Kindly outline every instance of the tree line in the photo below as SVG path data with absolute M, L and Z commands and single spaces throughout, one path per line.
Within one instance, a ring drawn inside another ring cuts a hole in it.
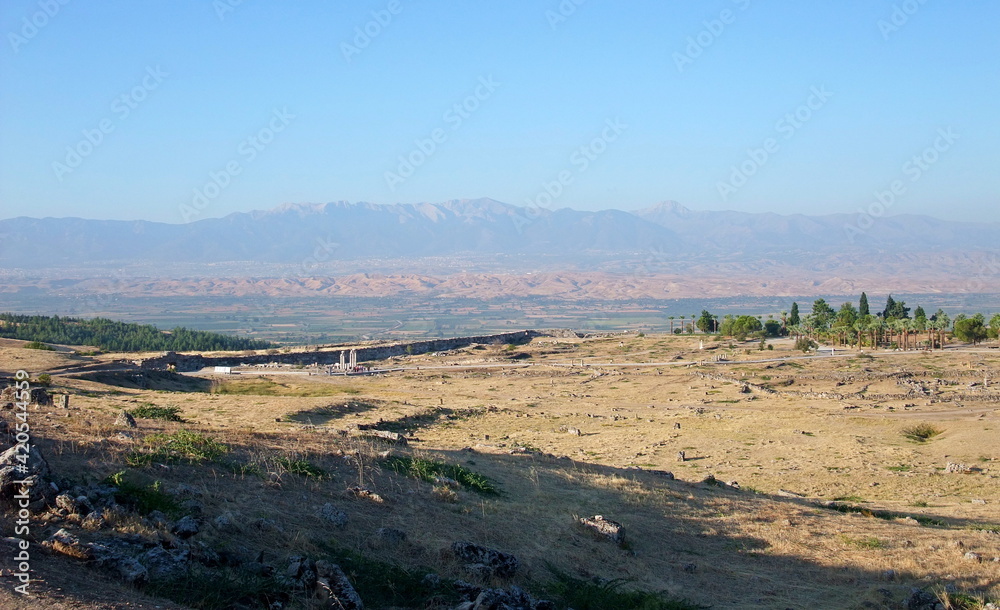
M 929 316 L 920 305 L 911 311 L 902 300 L 895 300 L 890 294 L 882 311 L 872 311 L 866 295 L 863 291 L 857 304 L 845 302 L 836 310 L 822 298 L 814 300 L 810 313 L 802 313 L 797 302 L 793 302 L 789 311 L 782 311 L 780 321 L 771 316 L 765 321 L 758 317 L 746 315 L 726 315 L 721 319 L 704 309 L 696 323 L 697 328 L 707 333 L 714 332 L 740 340 L 787 336 L 828 341 L 842 346 L 867 347 L 895 347 L 901 349 L 935 349 L 943 347 L 950 336 L 967 343 L 978 344 L 990 338 L 996 339 L 1000 333 L 1000 313 L 994 315 L 988 320 L 981 312 L 971 315 L 959 314 L 952 318 L 941 309 Z
M 163 331 L 154 326 L 121 322 L 103 318 L 85 319 L 54 316 L 24 315 L 0 313 L 0 337 L 45 343 L 92 346 L 106 351 L 119 352 L 164 351 L 232 351 L 265 349 L 275 346 L 266 341 L 177 327 L 169 331 Z

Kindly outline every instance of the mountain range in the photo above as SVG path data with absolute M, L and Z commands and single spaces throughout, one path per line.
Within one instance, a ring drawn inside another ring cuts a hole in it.
M 903 255 L 907 253 L 997 251 L 1000 224 L 956 222 L 915 215 L 900 215 L 875 218 L 846 214 L 814 216 L 730 211 L 694 211 L 672 201 L 635 211 L 524 208 L 485 198 L 438 203 L 388 204 L 336 202 L 317 204 L 285 204 L 270 210 L 239 213 L 181 224 L 155 222 L 22 217 L 0 220 L 0 268 L 29 270 L 104 265 L 216 264 L 237 261 L 271 264 L 290 264 L 464 256 L 556 257 L 568 260 L 587 257 L 597 269 L 608 261 L 679 260 L 748 262 L 785 256 L 816 260 L 838 253 L 870 256 Z

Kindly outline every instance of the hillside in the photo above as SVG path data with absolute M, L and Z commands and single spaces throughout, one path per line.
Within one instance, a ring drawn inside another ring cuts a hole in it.
M 864 232 L 848 232 L 845 227 L 859 223 L 853 215 L 811 216 L 743 213 L 735 211 L 696 212 L 671 201 L 632 213 L 617 210 L 589 211 L 517 207 L 487 198 L 436 203 L 379 205 L 366 203 L 285 204 L 274 209 L 179 224 L 62 218 L 19 218 L 0 220 L 0 262 L 5 267 L 29 270 L 90 265 L 171 265 L 187 263 L 212 264 L 235 261 L 297 265 L 339 261 L 369 260 L 369 270 L 381 270 L 388 259 L 485 255 L 566 257 L 579 263 L 595 256 L 599 260 L 644 260 L 652 256 L 668 260 L 725 260 L 730 257 L 767 259 L 779 254 L 791 262 L 798 253 L 809 256 L 859 250 L 872 254 L 911 252 L 996 250 L 997 224 L 962 223 L 910 215 L 877 218 Z
M 370 364 L 395 370 L 371 376 L 324 376 L 291 367 L 249 370 L 230 376 L 108 369 L 117 356 L 86 357 L 0 346 L 0 375 L 11 376 L 16 368 L 55 372 L 51 391 L 70 393 L 70 408 L 31 407 L 32 438 L 62 496 L 40 498 L 31 520 L 35 603 L 56 608 L 174 607 L 164 597 L 187 608 L 340 607 L 316 598 L 341 574 L 369 608 L 457 608 L 464 598 L 527 594 L 514 608 L 868 608 L 929 610 L 941 598 L 952 608 L 979 609 L 1000 594 L 1000 530 L 994 506 L 1000 501 L 995 436 L 1000 355 L 990 347 L 809 357 L 778 340 L 764 357 L 747 345 L 685 337 L 623 335 L 581 339 L 564 332 L 520 346 L 482 345 Z M 595 534 L 579 522 L 599 515 L 622 526 L 624 534 L 602 520 L 610 537 Z M 2 590 L 0 606 L 26 609 L 26 601 Z M 88 365 L 106 369 L 90 374 L 72 372 Z M 120 415 L 124 409 L 135 415 L 136 428 Z M 5 550 L 0 567 L 13 569 Z

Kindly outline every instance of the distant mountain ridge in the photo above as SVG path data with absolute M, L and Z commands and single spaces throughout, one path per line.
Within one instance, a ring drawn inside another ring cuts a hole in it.
M 319 261 L 435 257 L 463 254 L 488 255 L 590 256 L 612 259 L 640 259 L 652 253 L 661 258 L 696 256 L 720 259 L 770 257 L 796 251 L 813 253 L 853 251 L 890 252 L 939 250 L 962 251 L 997 250 L 1000 223 L 961 223 L 913 215 L 878 218 L 868 230 L 851 235 L 845 229 L 856 221 L 855 215 L 839 214 L 816 216 L 728 211 L 693 211 L 675 202 L 663 202 L 638 211 L 522 208 L 487 198 L 413 204 L 385 204 L 338 202 L 311 204 L 284 204 L 269 210 L 240 213 L 183 224 L 153 222 L 20 217 L 0 221 L 0 267 L 27 269 L 104 264 L 218 263 L 240 261 L 294 265 L 311 258 Z

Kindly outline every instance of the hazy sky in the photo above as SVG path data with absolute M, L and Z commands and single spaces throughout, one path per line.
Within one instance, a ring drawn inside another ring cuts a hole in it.
M 295 202 L 333 201 L 412 202 L 487 196 L 523 206 L 531 199 L 549 207 L 634 209 L 669 199 L 693 208 L 812 213 L 851 212 L 874 205 L 877 191 L 896 191 L 887 213 L 923 213 L 954 219 L 1000 221 L 1000 34 L 1000 2 L 841 0 L 824 2 L 555 0 L 486 2 L 191 0 L 102 1 L 62 0 L 3 0 L 0 14 L 0 218 L 21 215 L 184 221 Z

